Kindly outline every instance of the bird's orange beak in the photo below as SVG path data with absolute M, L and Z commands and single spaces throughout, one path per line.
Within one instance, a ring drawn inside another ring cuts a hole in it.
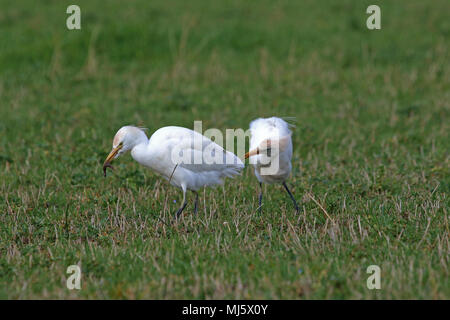
M 257 148 L 252 150 L 251 150 L 244 155 L 244 158 L 247 159 L 252 156 L 260 154 L 259 153 L 259 148 Z
M 257 155 L 260 153 L 260 150 L 265 150 L 271 147 L 272 142 L 270 139 L 266 139 L 268 140 L 265 140 L 256 148 L 252 150 L 251 150 L 244 155 L 245 159 L 246 159 L 252 156 Z
M 119 145 L 111 151 L 107 157 L 104 162 L 103 167 L 104 176 L 106 177 L 106 170 L 108 167 L 112 169 L 111 162 L 120 150 L 121 149 L 123 145 L 121 144 Z

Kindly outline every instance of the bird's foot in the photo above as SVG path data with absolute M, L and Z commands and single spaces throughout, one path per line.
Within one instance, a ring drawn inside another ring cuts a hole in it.
M 175 220 L 178 220 L 180 217 L 187 204 L 187 202 L 184 202 L 183 206 L 178 209 L 175 215 Z

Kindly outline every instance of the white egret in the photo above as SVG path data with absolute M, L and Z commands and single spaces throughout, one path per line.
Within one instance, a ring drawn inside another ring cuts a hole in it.
M 196 214 L 198 203 L 198 195 L 197 190 L 202 187 L 222 184 L 225 177 L 232 177 L 239 173 L 244 167 L 242 161 L 234 154 L 225 150 L 208 138 L 195 131 L 183 127 L 171 126 L 158 129 L 149 139 L 142 129 L 132 126 L 124 126 L 115 134 L 112 150 L 105 160 L 103 167 L 105 177 L 106 171 L 112 160 L 129 151 L 134 159 L 139 163 L 151 169 L 168 180 L 170 184 L 183 190 L 183 201 L 176 213 L 177 219 L 187 205 L 186 194 L 187 189 L 193 191 L 196 195 L 194 210 Z
M 249 161 L 254 167 L 255 174 L 260 184 L 259 205 L 259 210 L 261 209 L 263 193 L 262 186 L 263 183 L 271 184 L 276 183 L 281 183 L 289 195 L 294 205 L 296 211 L 298 214 L 299 208 L 295 199 L 288 187 L 286 181 L 290 174 L 292 167 L 291 163 L 292 153 L 292 145 L 290 125 L 282 119 L 275 117 L 269 118 L 258 118 L 250 123 L 250 131 L 251 135 L 249 152 L 245 153 L 245 158 L 254 157 Z

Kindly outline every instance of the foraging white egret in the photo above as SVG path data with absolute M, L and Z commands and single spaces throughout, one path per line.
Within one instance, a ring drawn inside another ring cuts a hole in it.
M 290 125 L 282 119 L 275 117 L 269 118 L 258 118 L 250 123 L 250 131 L 251 135 L 249 152 L 245 154 L 245 159 L 252 157 L 249 162 L 254 166 L 255 174 L 260 184 L 259 205 L 261 209 L 263 193 L 262 188 L 262 183 L 266 183 L 270 184 L 277 183 L 281 183 L 284 187 L 293 202 L 296 211 L 298 214 L 299 208 L 295 199 L 288 187 L 286 181 L 290 174 L 292 167 L 291 163 L 292 153 L 292 145 Z
M 183 201 L 176 214 L 177 219 L 187 205 L 186 191 L 191 189 L 196 195 L 194 212 L 197 213 L 198 197 L 197 190 L 202 187 L 222 184 L 225 177 L 232 177 L 240 172 L 244 167 L 242 161 L 234 154 L 225 150 L 208 138 L 195 131 L 183 127 L 171 126 L 158 129 L 149 139 L 142 129 L 132 126 L 124 126 L 115 134 L 112 150 L 105 160 L 103 167 L 105 177 L 106 171 L 112 160 L 129 151 L 134 159 L 139 163 L 153 170 L 168 180 L 173 185 L 183 190 Z

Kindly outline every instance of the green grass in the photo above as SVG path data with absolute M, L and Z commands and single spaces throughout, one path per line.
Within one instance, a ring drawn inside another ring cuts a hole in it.
M 145 298 L 160 299 L 185 298 L 350 299 L 449 299 L 449 175 L 450 71 L 449 67 L 450 5 L 449 1 L 378 1 L 382 11 L 382 30 L 370 32 L 365 25 L 368 1 L 150 1 L 76 1 L 82 12 L 81 31 L 66 30 L 66 7 L 74 1 L 0 1 L 0 298 Z M 297 216 L 281 186 L 266 186 L 263 213 L 256 213 L 258 184 L 249 166 L 238 179 L 227 180 L 225 186 L 202 191 L 199 216 L 192 216 L 192 203 L 180 223 L 169 227 L 160 221 L 171 216 L 181 200 L 181 192 L 127 156 L 117 160 L 115 173 L 103 179 L 101 168 L 117 129 L 126 124 L 143 125 L 153 131 L 168 124 L 192 128 L 194 120 L 203 120 L 203 128 L 246 128 L 253 118 L 274 115 L 295 117 L 293 171 L 289 184 L 303 211 Z M 82 268 L 82 290 L 69 291 L 65 286 L 67 266 L 79 263 Z M 366 289 L 366 268 L 373 264 L 381 266 L 381 290 Z

